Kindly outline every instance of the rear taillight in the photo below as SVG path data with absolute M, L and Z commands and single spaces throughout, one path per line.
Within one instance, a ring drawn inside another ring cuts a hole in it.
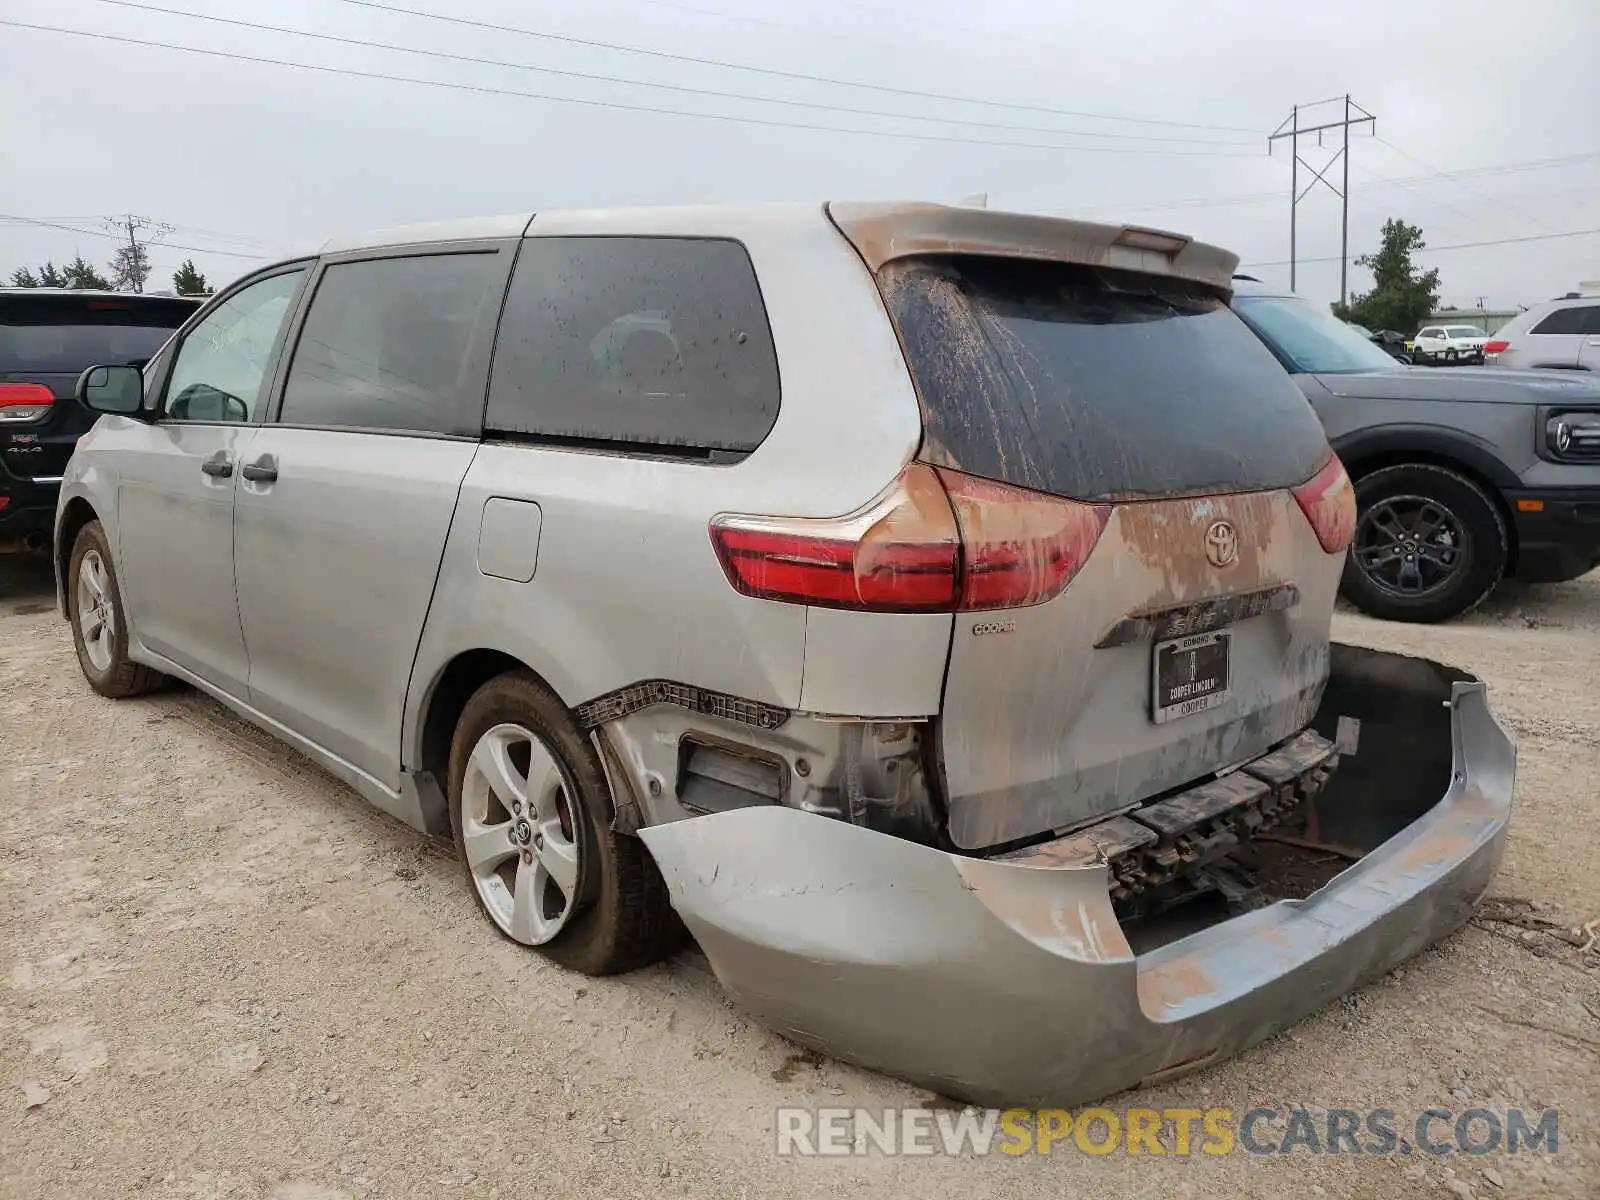
M 1504 352 L 1510 348 L 1510 344 L 1508 340 L 1490 340 L 1484 344 L 1483 348 L 1484 354 L 1499 354 Z
M 958 522 L 962 552 L 962 586 L 960 610 L 973 610 L 1024 607 L 1045 602 L 1063 591 L 1083 566 L 1099 540 L 1109 518 L 1112 507 L 1066 500 L 939 468 L 938 473 Z
M 858 512 L 832 519 L 776 518 L 730 515 L 713 519 L 709 533 L 730 583 L 744 595 L 795 603 L 878 612 L 938 612 L 1021 607 L 1041 603 L 1060 593 L 1086 561 L 1107 521 L 1111 507 L 1077 503 L 914 463 L 881 495 Z
M 0 383 L 0 423 L 7 423 L 33 421 L 47 413 L 54 404 L 54 396 L 46 386 L 32 383 Z
M 1294 495 L 1325 551 L 1332 554 L 1345 552 L 1353 539 L 1356 520 L 1356 506 L 1353 486 L 1338 456 L 1334 455 L 1310 480 L 1292 489 Z

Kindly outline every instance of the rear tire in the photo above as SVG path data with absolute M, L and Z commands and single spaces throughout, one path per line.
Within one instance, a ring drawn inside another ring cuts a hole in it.
M 468 701 L 457 724 L 450 755 L 448 796 L 453 836 L 479 907 L 504 937 L 535 948 L 562 967 L 589 975 L 621 973 L 653 963 L 676 950 L 687 937 L 657 867 L 641 839 L 614 831 L 610 792 L 597 754 L 556 695 L 528 673 L 510 673 L 486 682 Z M 565 873 L 558 853 L 576 852 L 575 882 Z M 524 886 L 533 899 L 518 905 Z M 504 827 L 506 845 L 493 840 Z
M 1477 484 L 1456 472 L 1426 464 L 1402 464 L 1377 470 L 1356 480 L 1357 526 L 1341 585 L 1344 595 L 1363 612 L 1386 620 L 1431 624 L 1458 616 L 1479 605 L 1501 580 L 1508 558 L 1509 539 L 1505 520 L 1493 499 Z
M 86 523 L 77 534 L 69 560 L 65 596 L 74 644 L 82 673 L 94 691 L 109 698 L 126 698 L 156 690 L 166 682 L 166 677 L 152 668 L 134 662 L 128 655 L 128 621 L 108 542 L 99 520 Z

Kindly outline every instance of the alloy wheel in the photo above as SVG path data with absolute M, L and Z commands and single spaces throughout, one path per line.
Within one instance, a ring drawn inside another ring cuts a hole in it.
M 77 620 L 87 656 L 96 671 L 105 672 L 111 669 L 115 651 L 116 617 L 107 568 L 98 550 L 89 549 L 80 560 L 76 593 Z
M 1356 565 L 1373 584 L 1392 595 L 1413 598 L 1434 594 L 1449 585 L 1461 573 L 1467 561 L 1466 540 L 1460 520 L 1449 508 L 1430 498 L 1412 495 L 1389 497 L 1373 504 L 1359 518 L 1352 554 Z
M 499 724 L 482 734 L 469 756 L 462 784 L 460 822 L 462 842 L 474 887 L 495 924 L 512 939 L 527 945 L 543 945 L 559 934 L 573 914 L 577 902 L 580 873 L 580 851 L 568 784 L 552 752 L 537 734 L 518 724 Z

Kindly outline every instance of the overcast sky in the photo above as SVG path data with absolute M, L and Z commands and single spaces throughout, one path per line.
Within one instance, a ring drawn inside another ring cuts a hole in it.
M 1129 4 L 864 0 L 807 5 L 779 0 L 396 0 L 378 6 L 343 0 L 153 0 L 156 7 L 513 64 L 497 66 L 307 38 L 94 0 L 0 0 L 0 19 L 461 86 L 452 89 L 255 63 L 0 25 L 0 213 L 89 230 L 105 215 L 136 212 L 173 227 L 153 253 L 157 288 L 191 254 L 214 285 L 339 232 L 412 220 L 560 207 L 764 199 L 915 198 L 951 201 L 986 191 L 991 206 L 1168 227 L 1228 246 L 1262 279 L 1287 282 L 1289 154 L 1282 142 L 1269 158 L 1265 138 L 1294 106 L 1348 93 L 1378 121 L 1352 138 L 1350 256 L 1375 248 L 1385 216 L 1420 224 L 1434 247 L 1600 228 L 1600 0 L 1291 3 L 1284 0 L 1135 0 Z M 1429 253 L 1422 261 L 1441 268 L 1445 304 L 1527 305 L 1600 278 L 1600 235 Z M 1321 302 L 1338 296 L 1339 206 L 1333 194 L 1317 189 L 1301 207 L 1299 291 Z M 0 219 L 0 272 L 77 252 L 104 263 L 115 244 L 103 237 Z M 536 31 L 544 37 L 393 12 L 393 7 Z M 1301 154 L 1320 166 L 1335 147 L 1306 139 Z M 1307 123 L 1339 117 L 1337 104 L 1308 111 Z M 561 39 L 608 43 L 657 53 L 630 53 Z M 715 120 L 606 105 L 720 115 Z M 1370 281 L 1352 266 L 1353 291 Z

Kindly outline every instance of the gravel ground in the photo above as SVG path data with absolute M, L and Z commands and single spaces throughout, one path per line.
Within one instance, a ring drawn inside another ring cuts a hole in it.
M 1381 1106 L 1412 1113 L 1434 1106 L 1560 1108 L 1561 1147 L 1555 1156 L 1307 1158 L 1090 1156 L 779 1159 L 772 1148 L 777 1106 L 928 1104 L 928 1094 L 884 1077 L 802 1055 L 731 1008 L 696 953 L 618 980 L 575 978 L 496 938 L 477 915 L 451 854 L 379 814 L 304 760 L 190 691 L 113 704 L 88 692 L 39 564 L 0 558 L 0 1189 L 4 1197 L 269 1197 L 275 1200 L 457 1196 L 821 1196 L 960 1193 L 963 1197 L 1600 1196 L 1600 958 L 1548 934 L 1481 921 L 1369 987 L 1231 1062 L 1112 1102 L 1118 1107 Z M 1473 616 L 1447 628 L 1407 628 L 1340 614 L 1339 638 L 1438 657 L 1479 671 L 1521 750 L 1517 811 L 1497 895 L 1528 900 L 1569 928 L 1600 916 L 1600 573 L 1564 586 L 1504 591 Z

